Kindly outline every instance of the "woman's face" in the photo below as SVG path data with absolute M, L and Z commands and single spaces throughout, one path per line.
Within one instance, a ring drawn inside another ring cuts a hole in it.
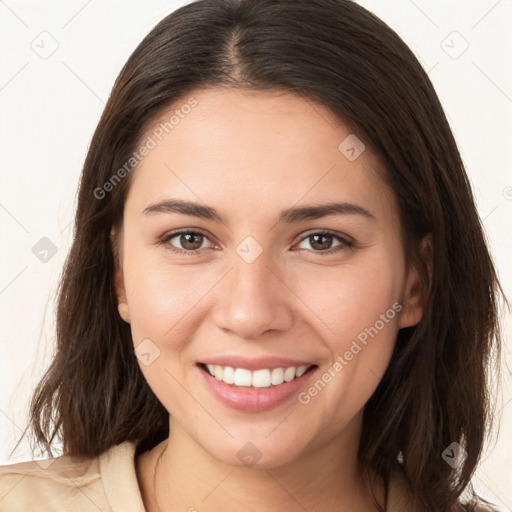
M 267 467 L 284 464 L 310 454 L 326 443 L 358 438 L 363 407 L 374 391 L 388 366 L 399 327 L 416 324 L 421 318 L 418 277 L 413 268 L 406 273 L 397 205 L 392 191 L 375 172 L 377 162 L 367 148 L 325 108 L 290 93 L 249 93 L 219 89 L 199 91 L 167 112 L 142 138 L 148 150 L 135 171 L 125 206 L 116 284 L 121 316 L 130 324 L 140 368 L 152 389 L 182 431 L 216 459 L 239 466 L 251 460 Z M 287 367 L 315 366 L 288 383 L 295 373 Z M 213 371 L 228 384 L 207 373 L 203 363 L 216 364 Z M 338 203 L 337 209 L 315 211 L 329 203 Z M 168 122 L 176 109 L 179 115 Z

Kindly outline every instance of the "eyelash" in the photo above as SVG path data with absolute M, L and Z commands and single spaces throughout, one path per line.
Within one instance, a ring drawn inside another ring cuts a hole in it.
M 354 246 L 354 242 L 346 236 L 343 236 L 338 233 L 327 230 L 322 231 L 313 231 L 304 236 L 298 243 L 300 243 L 309 238 L 315 235 L 329 235 L 341 242 L 341 244 L 332 248 L 322 251 L 308 250 L 319 256 L 325 256 L 333 254 Z M 179 235 L 188 234 L 200 235 L 206 238 L 209 238 L 206 234 L 199 230 L 182 229 L 182 230 L 175 231 L 165 234 L 159 241 L 160 245 L 166 244 L 171 252 L 188 256 L 194 256 L 200 253 L 201 249 L 189 250 L 179 249 L 167 243 L 173 238 Z

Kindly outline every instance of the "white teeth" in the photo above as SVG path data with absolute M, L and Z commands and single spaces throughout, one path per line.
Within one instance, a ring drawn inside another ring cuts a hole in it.
M 303 366 L 302 366 L 298 368 L 297 367 L 296 373 L 296 377 L 300 377 L 301 376 L 305 373 L 308 367 L 307 365 Z
M 223 367 L 219 366 L 220 365 L 215 365 L 214 368 L 214 375 L 218 380 L 222 380 L 223 378 Z
M 284 372 L 283 368 L 276 368 L 272 370 L 271 381 L 272 385 L 278 385 L 283 383 L 284 381 Z
M 251 386 L 252 384 L 252 374 L 250 370 L 238 368 L 235 371 L 234 379 L 235 378 L 234 384 L 237 386 Z M 221 380 L 223 379 L 219 379 L 217 380 Z
M 303 375 L 310 366 L 306 365 L 298 367 L 279 368 L 269 369 L 263 369 L 252 371 L 242 368 L 224 367 L 217 365 L 207 364 L 208 372 L 217 379 L 229 384 L 247 387 L 264 388 L 281 384 L 284 382 L 288 382 Z
M 231 367 L 224 367 L 223 381 L 226 383 L 230 384 L 234 384 L 235 382 L 235 369 Z
M 284 380 L 287 382 L 289 382 L 294 379 L 295 375 L 296 368 L 294 367 L 288 367 L 284 372 Z
M 266 369 L 261 369 L 253 372 L 252 375 L 252 386 L 255 387 L 262 388 L 271 386 L 271 377 L 270 370 Z

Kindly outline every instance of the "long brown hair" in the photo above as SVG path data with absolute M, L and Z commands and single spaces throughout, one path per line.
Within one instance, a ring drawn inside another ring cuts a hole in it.
M 38 442 L 51 456 L 53 440 L 62 440 L 64 455 L 95 456 L 126 440 L 137 442 L 139 453 L 161 442 L 169 433 L 168 413 L 147 384 L 136 359 L 129 326 L 118 315 L 114 281 L 115 242 L 111 243 L 111 230 L 120 226 L 124 204 L 133 174 L 129 168 L 110 188 L 105 186 L 133 156 L 147 127 L 168 108 L 196 90 L 215 87 L 289 91 L 329 108 L 346 126 L 353 127 L 378 158 L 398 199 L 408 264 L 421 265 L 427 297 L 426 311 L 418 326 L 400 329 L 389 368 L 365 408 L 359 459 L 364 468 L 372 468 L 387 479 L 400 452 L 417 503 L 432 511 L 450 510 L 469 483 L 481 454 L 493 414 L 488 372 L 499 370 L 500 352 L 499 297 L 503 295 L 487 245 L 466 172 L 443 109 L 427 74 L 401 38 L 376 16 L 351 0 L 200 0 L 181 7 L 162 20 L 135 49 L 119 75 L 93 137 L 82 171 L 72 245 L 60 283 L 57 313 L 57 348 L 54 360 L 34 392 L 29 427 Z M 455 469 L 443 459 L 442 452 L 455 441 L 467 451 L 467 457 Z M 434 249 L 431 276 L 420 257 L 419 241 L 430 232 Z

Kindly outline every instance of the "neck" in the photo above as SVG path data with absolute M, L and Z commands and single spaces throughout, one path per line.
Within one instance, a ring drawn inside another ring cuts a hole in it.
M 378 510 L 371 497 L 369 488 L 358 467 L 357 458 L 358 441 L 346 432 L 322 446 L 317 446 L 285 465 L 269 468 L 234 466 L 215 459 L 190 437 L 179 424 L 171 420 L 170 437 L 151 450 L 140 455 L 136 465 L 141 492 L 147 512 L 207 512 L 211 511 L 236 512 L 247 508 L 272 512 L 287 510 L 306 510 L 310 512 L 374 512 Z M 384 510 L 386 491 L 384 481 L 378 476 L 372 490 L 377 501 Z

